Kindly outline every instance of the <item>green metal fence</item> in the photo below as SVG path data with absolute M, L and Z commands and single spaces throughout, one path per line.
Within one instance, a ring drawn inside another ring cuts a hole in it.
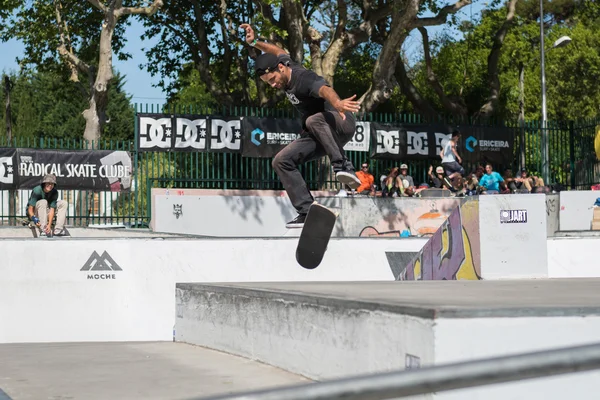
M 69 202 L 68 225 L 119 224 L 130 226 L 147 226 L 150 218 L 150 188 L 185 188 L 263 190 L 279 190 L 284 189 L 271 166 L 271 159 L 243 157 L 234 153 L 172 152 L 136 152 L 135 133 L 131 140 L 119 142 L 102 140 L 93 144 L 93 148 L 105 150 L 126 150 L 132 153 L 134 168 L 134 178 L 131 193 L 123 193 L 76 191 L 60 191 L 61 198 Z M 550 183 L 573 189 L 589 189 L 591 185 L 599 182 L 600 168 L 594 149 L 595 130 L 600 123 L 600 118 L 580 121 L 548 122 L 550 169 Z M 542 159 L 541 154 L 542 134 L 540 121 L 530 121 L 523 123 L 488 120 L 484 123 L 474 124 L 472 120 L 452 119 L 428 120 L 419 115 L 409 114 L 370 114 L 359 116 L 358 120 L 385 123 L 451 123 L 456 125 L 503 126 L 516 128 L 519 133 L 516 138 L 514 160 L 510 165 L 499 165 L 494 168 L 502 173 L 506 167 L 515 171 L 523 167 L 535 175 L 541 176 Z M 146 104 L 136 106 L 136 113 L 197 114 L 227 116 L 250 116 L 292 118 L 296 116 L 293 110 L 286 109 L 280 110 L 246 107 L 225 107 L 218 109 L 208 109 L 197 107 L 168 107 Z M 14 193 L 0 190 L 0 224 L 16 224 L 18 218 L 24 218 L 29 190 L 18 190 Z M 341 187 L 331 176 L 328 160 L 324 159 L 301 166 L 300 170 L 311 190 L 327 189 L 337 190 Z M 81 140 L 20 140 L 16 138 L 9 144 L 0 137 L 0 147 L 19 147 L 49 149 L 83 149 L 85 142 Z M 367 161 L 378 185 L 380 177 L 400 163 L 394 161 L 370 159 L 368 152 L 351 152 L 346 153 L 356 167 Z M 430 165 L 437 166 L 440 160 L 408 161 L 409 173 L 417 184 L 427 181 L 427 171 Z M 467 163 L 464 167 L 468 172 L 476 166 Z

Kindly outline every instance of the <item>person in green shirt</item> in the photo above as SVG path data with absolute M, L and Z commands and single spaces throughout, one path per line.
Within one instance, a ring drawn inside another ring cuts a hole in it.
M 57 236 L 64 234 L 63 230 L 66 218 L 66 213 L 68 204 L 62 200 L 58 200 L 58 192 L 56 188 L 56 177 L 52 174 L 48 174 L 44 176 L 41 184 L 33 188 L 28 203 L 27 215 L 34 223 L 40 227 L 41 231 L 41 235 L 50 235 L 52 222 L 56 213 L 57 218 L 55 228 L 53 234 Z

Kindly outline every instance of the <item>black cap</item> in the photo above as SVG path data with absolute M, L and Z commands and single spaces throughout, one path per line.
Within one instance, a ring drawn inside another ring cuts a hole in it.
M 277 70 L 277 67 L 280 62 L 280 60 L 278 56 L 271 53 L 264 53 L 257 57 L 255 64 L 255 70 L 258 76 L 261 76 L 267 73 L 273 72 L 273 71 Z

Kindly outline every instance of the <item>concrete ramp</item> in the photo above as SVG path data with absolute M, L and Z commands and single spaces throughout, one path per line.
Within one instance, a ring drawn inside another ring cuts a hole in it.
M 195 344 L 258 360 L 313 379 L 322 380 L 409 368 L 413 368 L 570 346 L 597 343 L 600 326 L 600 279 L 547 280 L 379 282 L 243 283 L 204 285 L 182 283 L 177 285 L 177 318 L 175 328 L 175 341 Z M 420 397 L 425 399 L 488 400 L 523 399 L 535 400 L 596 399 L 600 372 L 596 371 L 550 378 L 438 393 Z
M 459 207 L 455 208 L 415 258 L 410 262 L 399 276 L 399 280 L 457 280 L 551 278 L 548 267 L 546 197 L 542 194 L 518 195 L 488 195 L 468 200 Z
M 144 238 L 104 238 L 0 239 L 0 276 L 0 343 L 31 342 L 143 341 L 172 340 L 175 317 L 175 283 L 180 282 L 211 283 L 215 282 L 316 281 L 363 281 L 394 280 L 394 272 L 400 267 L 393 257 L 398 253 L 417 253 L 425 243 L 425 239 L 370 238 L 332 239 L 321 265 L 313 270 L 307 270 L 298 265 L 295 259 L 297 238 L 207 238 L 148 237 Z

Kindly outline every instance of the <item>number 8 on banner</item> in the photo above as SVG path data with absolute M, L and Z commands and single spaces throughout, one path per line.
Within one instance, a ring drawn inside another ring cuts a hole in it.
M 365 152 L 369 151 L 370 133 L 370 123 L 357 121 L 356 123 L 355 132 L 351 141 L 348 142 L 344 147 L 344 151 L 358 151 Z

